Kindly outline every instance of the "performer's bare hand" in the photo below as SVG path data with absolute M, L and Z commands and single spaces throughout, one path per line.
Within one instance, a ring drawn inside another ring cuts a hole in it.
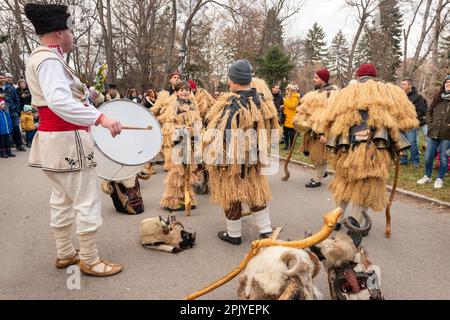
M 321 136 L 320 138 L 320 142 L 323 144 L 325 144 L 329 141 L 328 140 L 325 136 Z
M 105 116 L 101 121 L 100 124 L 105 128 L 109 129 L 110 132 L 113 138 L 114 137 L 120 134 L 122 130 L 122 126 L 120 122 L 113 119 L 109 118 Z

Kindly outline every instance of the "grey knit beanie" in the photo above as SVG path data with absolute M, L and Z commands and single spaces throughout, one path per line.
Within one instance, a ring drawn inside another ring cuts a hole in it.
M 228 76 L 231 81 L 237 84 L 244 85 L 250 84 L 252 80 L 252 76 L 253 70 L 251 65 L 249 61 L 245 59 L 241 59 L 243 60 L 238 60 L 232 63 L 228 71 Z

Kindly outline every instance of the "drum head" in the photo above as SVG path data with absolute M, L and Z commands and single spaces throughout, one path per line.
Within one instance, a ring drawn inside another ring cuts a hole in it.
M 96 149 L 100 151 L 102 155 L 96 153 L 96 159 L 98 166 L 98 170 L 101 176 L 106 179 L 110 179 L 109 174 L 102 174 L 102 172 L 116 172 L 116 164 L 118 169 L 124 166 L 138 167 L 150 161 L 161 151 L 162 139 L 161 129 L 158 120 L 145 108 L 138 104 L 128 100 L 114 100 L 104 104 L 98 108 L 102 112 L 108 117 L 120 121 L 122 125 L 145 128 L 151 126 L 152 130 L 122 130 L 121 134 L 113 138 L 108 129 L 98 126 L 92 126 L 92 134 L 95 144 Z M 103 170 L 103 166 L 108 162 L 107 159 L 111 161 L 108 165 L 107 171 Z M 140 171 L 135 168 L 131 171 Z
M 133 166 L 123 165 L 111 160 L 99 150 L 97 146 L 94 147 L 95 156 L 95 160 L 97 164 L 96 171 L 98 176 L 103 179 L 111 181 L 122 181 L 129 178 L 134 178 L 139 171 L 143 168 L 143 165 Z

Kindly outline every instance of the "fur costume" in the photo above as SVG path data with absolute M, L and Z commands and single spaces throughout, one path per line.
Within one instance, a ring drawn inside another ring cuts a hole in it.
M 304 153 L 308 154 L 310 161 L 316 166 L 326 164 L 328 156 L 328 149 L 325 144 L 320 142 L 320 136 L 323 135 L 328 136 L 327 128 L 325 128 L 320 120 L 323 118 L 325 112 L 327 112 L 327 107 L 331 102 L 336 94 L 337 87 L 328 85 L 320 89 L 310 92 L 304 96 L 301 100 L 300 106 L 297 109 L 297 113 L 294 119 L 294 127 L 303 122 L 308 124 L 311 129 L 305 133 L 300 151 Z
M 164 141 L 166 149 L 166 161 L 170 162 L 172 149 L 176 142 L 173 140 L 175 131 L 182 128 L 191 127 L 198 123 L 201 125 L 201 118 L 196 104 L 190 100 L 186 102 L 178 99 L 168 106 L 163 116 L 164 118 L 164 125 L 162 131 L 164 137 Z M 164 195 L 160 203 L 162 207 L 176 209 L 184 200 L 184 183 L 186 171 L 186 167 L 185 164 L 175 164 L 171 163 L 170 165 L 169 174 L 165 181 L 166 187 Z M 192 189 L 192 185 L 189 185 L 189 191 L 191 195 L 192 203 L 196 203 L 193 190 Z M 191 169 L 191 173 L 190 182 L 197 180 Z
M 386 189 L 386 183 L 393 158 L 399 150 L 395 148 L 401 139 L 401 131 L 408 131 L 419 126 L 414 107 L 405 94 L 400 88 L 392 84 L 382 82 L 376 79 L 366 77 L 337 93 L 332 104 L 330 104 L 322 119 L 324 126 L 330 128 L 330 138 L 328 146 L 332 147 L 335 153 L 333 163 L 336 173 L 330 187 L 337 203 L 350 202 L 360 207 L 371 208 L 375 211 L 381 211 L 386 207 L 388 200 Z M 375 139 L 376 133 L 383 129 L 387 134 L 381 139 L 383 144 L 377 144 Z
M 194 246 L 196 238 L 196 232 L 192 232 L 186 231 L 182 223 L 176 221 L 175 217 L 170 217 L 166 220 L 160 216 L 143 220 L 141 223 L 140 232 L 141 242 L 144 247 L 157 250 L 173 253 L 177 253 Z
M 168 102 L 168 101 L 171 96 L 169 92 L 165 90 L 164 90 L 157 94 L 157 99 L 154 104 L 152 108 L 149 110 L 157 117 L 161 116 L 160 115 L 161 109 L 165 108 Z
M 270 91 L 262 80 L 256 79 L 257 87 L 250 90 L 226 94 L 220 97 L 208 114 L 206 119 L 208 126 L 203 138 L 204 148 L 204 153 L 209 156 L 208 148 L 213 156 L 221 150 L 226 150 L 221 154 L 225 157 L 228 152 L 231 156 L 231 161 L 223 160 L 221 164 L 216 165 L 212 162 L 207 164 L 210 177 L 211 197 L 212 201 L 226 210 L 230 209 L 233 203 L 240 202 L 246 203 L 250 207 L 264 207 L 271 198 L 271 192 L 266 177 L 261 175 L 261 169 L 265 161 L 260 158 L 256 163 L 250 163 L 250 150 L 269 150 L 270 134 L 272 129 L 279 129 L 277 111 L 271 97 L 266 99 L 266 95 Z M 245 150 L 237 150 L 238 130 L 232 130 L 229 147 L 226 143 L 226 129 L 240 129 L 244 132 L 250 129 L 255 129 L 259 136 L 250 142 L 246 139 Z M 210 129 L 216 129 L 224 135 L 218 138 L 215 131 Z M 263 129 L 267 130 L 267 136 L 260 136 Z M 244 164 L 238 163 L 239 159 L 244 159 Z
M 355 237 L 354 239 L 343 233 L 338 233 L 332 238 L 327 239 L 317 245 L 310 248 L 322 262 L 328 275 L 328 281 L 332 300 L 380 300 L 384 299 L 381 291 L 381 270 L 368 259 L 368 255 L 366 250 L 360 246 L 361 237 Z
M 307 250 L 297 249 L 278 246 L 271 246 L 260 250 L 258 254 L 250 260 L 239 280 L 238 297 L 241 300 L 315 300 L 322 299 L 322 295 L 312 281 L 320 271 L 320 262 L 316 255 Z

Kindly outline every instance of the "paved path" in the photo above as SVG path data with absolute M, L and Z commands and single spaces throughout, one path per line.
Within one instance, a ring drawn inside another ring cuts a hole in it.
M 160 166 L 155 169 L 159 172 L 148 181 L 141 183 L 146 210 L 144 214 L 137 216 L 128 216 L 116 213 L 108 196 L 103 195 L 103 212 L 104 224 L 99 233 L 99 246 L 102 257 L 125 264 L 125 269 L 120 275 L 104 279 L 81 276 L 81 290 L 68 290 L 66 283 L 69 276 L 65 270 L 57 270 L 53 265 L 55 257 L 54 241 L 49 225 L 49 206 L 50 186 L 41 170 L 26 167 L 27 153 L 19 153 L 16 159 L 0 159 L 0 254 L 0 299 L 181 299 L 193 292 L 204 287 L 232 270 L 241 260 L 258 234 L 251 217 L 246 217 L 243 224 L 243 245 L 232 246 L 221 241 L 216 236 L 218 231 L 223 229 L 225 223 L 220 209 L 210 203 L 207 196 L 200 196 L 198 209 L 193 210 L 191 218 L 178 214 L 179 220 L 189 228 L 197 231 L 197 244 L 194 248 L 176 255 L 145 249 L 139 244 L 139 224 L 145 218 L 165 214 L 158 204 L 163 191 L 163 181 L 165 174 Z M 388 241 L 384 236 L 384 214 L 371 213 L 374 226 L 370 235 L 363 242 L 373 262 L 381 266 L 383 291 L 386 299 L 450 299 L 450 256 L 448 247 L 450 242 L 450 213 L 423 207 L 410 201 L 399 199 L 393 206 L 393 237 Z M 322 227 L 322 215 L 335 207 L 325 186 L 320 189 L 307 189 L 303 186 L 309 179 L 309 171 L 299 167 L 291 167 L 291 179 L 287 182 L 280 181 L 282 173 L 270 178 L 274 199 L 269 205 L 274 226 L 283 226 L 282 239 L 300 239 L 306 229 L 316 232 Z M 236 299 L 237 279 L 204 297 L 208 299 Z M 316 281 L 320 290 L 329 298 L 325 275 L 322 270 Z

